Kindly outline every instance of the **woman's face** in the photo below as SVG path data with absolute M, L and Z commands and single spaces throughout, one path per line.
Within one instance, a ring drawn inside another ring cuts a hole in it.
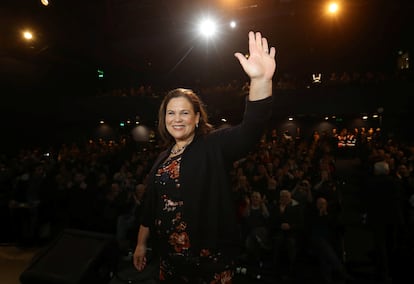
M 193 138 L 195 131 L 196 126 L 199 122 L 200 115 L 199 113 L 195 113 L 192 105 L 186 98 L 182 97 L 178 97 L 176 98 L 172 98 L 168 103 L 166 108 L 165 123 L 167 130 L 170 134 L 176 141 L 176 142 L 183 141 L 187 142 Z

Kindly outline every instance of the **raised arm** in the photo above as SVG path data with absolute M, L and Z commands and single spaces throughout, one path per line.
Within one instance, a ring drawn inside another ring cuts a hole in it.
M 272 79 L 276 69 L 276 64 L 275 57 L 276 51 L 274 47 L 269 47 L 267 39 L 262 36 L 260 32 L 253 33 L 255 32 L 249 31 L 249 56 L 247 57 L 239 52 L 235 53 L 235 56 L 239 61 L 246 74 L 250 77 L 250 83 L 249 100 L 252 101 L 260 100 L 268 97 L 272 95 Z

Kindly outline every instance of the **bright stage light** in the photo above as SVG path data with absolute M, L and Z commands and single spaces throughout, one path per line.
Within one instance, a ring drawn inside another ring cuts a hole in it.
M 22 34 L 22 35 L 25 40 L 29 40 L 29 41 L 33 39 L 33 34 L 29 31 L 24 31 Z
M 200 34 L 207 38 L 211 38 L 212 37 L 216 34 L 217 30 L 217 24 L 211 19 L 205 19 L 201 21 L 199 25 L 199 30 Z
M 330 15 L 337 15 L 339 13 L 340 7 L 340 3 L 337 1 L 333 1 L 326 4 L 326 12 Z

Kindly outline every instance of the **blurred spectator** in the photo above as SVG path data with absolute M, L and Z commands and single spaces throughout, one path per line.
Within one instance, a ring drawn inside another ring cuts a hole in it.
M 269 212 L 262 194 L 257 191 L 253 191 L 251 194 L 249 199 L 247 199 L 247 205 L 243 215 L 242 226 L 242 242 L 245 248 L 249 259 L 252 263 L 256 263 L 259 259 L 264 250 L 269 250 L 271 247 L 269 236 L 268 228 Z
M 276 207 L 272 210 L 269 222 L 270 224 L 270 235 L 273 241 L 273 254 L 274 266 L 279 275 L 289 277 L 293 275 L 297 254 L 304 236 L 304 216 L 302 208 L 297 201 L 292 199 L 291 192 L 287 190 L 281 190 L 279 201 Z
M 397 244 L 397 237 L 399 233 L 399 229 L 403 223 L 402 196 L 402 189 L 390 174 L 390 169 L 388 163 L 384 161 L 379 161 L 374 163 L 372 174 L 368 175 L 364 191 L 364 203 L 366 207 L 366 222 L 373 236 L 373 254 L 376 273 L 380 281 L 389 280 L 391 276 L 390 266 L 392 261 L 392 256 L 395 251 Z
M 346 271 L 343 261 L 344 248 L 343 244 L 344 232 L 344 225 L 340 222 L 338 214 L 330 212 L 328 201 L 323 197 L 318 197 L 311 210 L 310 211 L 306 221 L 307 227 L 306 231 L 309 242 L 309 248 L 313 256 L 315 256 L 319 264 L 323 283 L 337 283 L 336 282 L 341 283 L 350 278 Z

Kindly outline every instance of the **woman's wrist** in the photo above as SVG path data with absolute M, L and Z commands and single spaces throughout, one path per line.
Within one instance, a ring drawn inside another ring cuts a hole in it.
M 249 100 L 253 101 L 258 100 L 264 99 L 272 95 L 272 84 L 273 84 L 271 79 L 259 78 L 255 78 L 251 80 L 250 85 Z

